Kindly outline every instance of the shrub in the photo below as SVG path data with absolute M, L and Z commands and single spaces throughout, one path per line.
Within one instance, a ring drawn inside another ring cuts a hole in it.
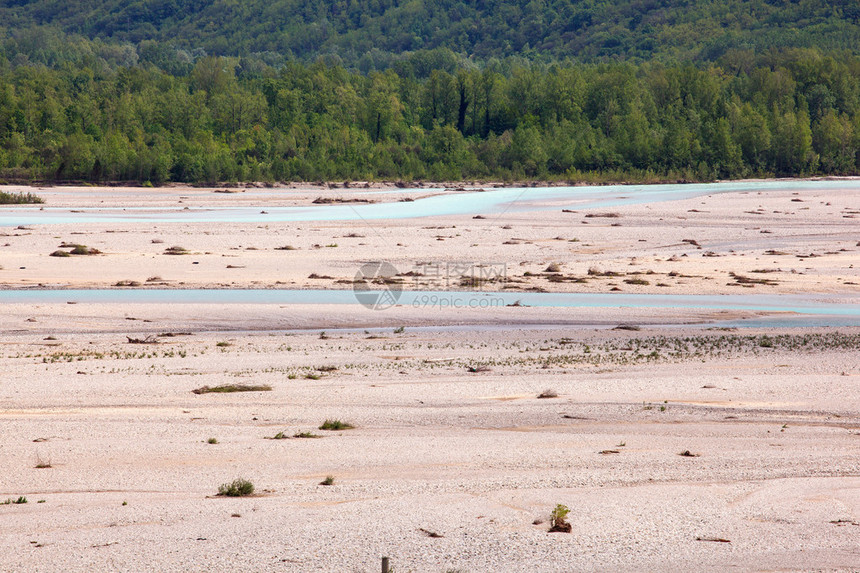
M 293 435 L 294 438 L 299 438 L 310 439 L 321 438 L 322 436 L 315 434 L 311 432 L 301 432 Z
M 355 427 L 353 425 L 336 420 L 327 419 L 319 428 L 321 430 L 327 430 L 332 431 L 352 429 Z
M 6 205 L 9 204 L 40 204 L 45 203 L 43 199 L 31 193 L 25 193 L 21 192 L 17 193 L 11 193 L 0 191 L 0 204 Z
M 219 496 L 234 497 L 251 496 L 254 492 L 254 486 L 252 482 L 241 478 L 237 478 L 231 483 L 222 484 L 219 488 L 218 493 Z
M 271 391 L 272 387 L 269 385 L 255 385 L 233 384 L 227 384 L 214 387 L 204 386 L 191 391 L 196 394 L 219 393 L 245 392 L 258 391 Z
M 92 248 L 82 245 L 77 244 L 73 246 L 72 250 L 70 252 L 71 255 L 96 255 L 102 253 L 98 249 Z
M 549 530 L 551 532 L 563 532 L 570 533 L 572 529 L 571 525 L 566 520 L 567 515 L 570 513 L 570 509 L 566 506 L 562 504 L 557 504 L 551 514 L 551 520 L 550 522 L 551 526 Z

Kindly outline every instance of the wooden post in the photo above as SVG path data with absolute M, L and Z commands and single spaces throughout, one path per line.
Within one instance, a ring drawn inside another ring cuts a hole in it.
M 387 557 L 382 557 L 382 573 L 389 573 L 389 558 Z

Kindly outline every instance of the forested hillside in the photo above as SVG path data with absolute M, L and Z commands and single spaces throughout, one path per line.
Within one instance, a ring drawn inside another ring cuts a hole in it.
M 763 51 L 793 47 L 816 47 L 825 51 L 843 50 L 856 53 L 860 48 L 860 3 L 853 0 L 332 0 L 1 0 L 0 23 L 13 33 L 39 25 L 50 25 L 69 33 L 136 44 L 151 39 L 188 50 L 203 49 L 210 55 L 266 54 L 276 60 L 289 56 L 312 61 L 320 54 L 335 54 L 347 65 L 384 67 L 401 52 L 443 48 L 476 60 L 517 56 L 540 60 L 573 58 L 578 60 L 674 58 L 685 61 L 711 61 L 734 49 Z
M 0 109 L 0 180 L 64 180 L 166 182 L 413 179 L 703 180 L 771 175 L 854 174 L 860 172 L 860 5 L 854 1 L 729 0 L 546 1 L 398 2 L 394 0 L 325 2 L 196 0 L 104 1 L 0 0 Z

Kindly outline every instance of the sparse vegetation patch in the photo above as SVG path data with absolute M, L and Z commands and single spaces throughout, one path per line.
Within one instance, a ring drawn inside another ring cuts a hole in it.
M 212 387 L 204 386 L 191 391 L 196 394 L 219 393 L 250 392 L 271 391 L 272 387 L 269 385 L 256 385 L 234 384 L 226 384 Z

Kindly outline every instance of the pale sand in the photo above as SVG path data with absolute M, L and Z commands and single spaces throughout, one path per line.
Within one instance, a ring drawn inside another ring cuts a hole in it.
M 390 556 L 397 571 L 860 570 L 860 409 L 857 328 L 721 331 L 689 326 L 656 326 L 755 316 L 751 313 L 517 308 L 371 311 L 358 306 L 8 304 L 0 315 L 0 449 L 3 455 L 0 500 L 26 495 L 28 504 L 0 506 L 1 571 L 378 571 L 381 556 Z M 830 292 L 856 295 L 857 224 L 843 216 L 860 204 L 858 196 L 773 194 L 753 197 L 736 195 L 612 210 L 622 217 L 603 220 L 567 213 L 515 214 L 493 221 L 454 217 L 363 226 L 359 223 L 258 225 L 106 225 L 99 228 L 41 227 L 0 238 L 0 280 L 7 286 L 61 283 L 97 287 L 159 275 L 170 285 L 332 287 L 334 279 L 352 279 L 361 260 L 390 257 L 407 267 L 419 260 L 494 262 L 502 254 L 518 287 L 607 293 L 614 283 L 625 292 Z M 624 273 L 650 269 L 649 286 L 627 285 L 620 276 L 559 283 L 521 274 L 541 272 L 552 261 L 568 275 L 585 276 L 590 266 Z M 252 480 L 260 495 L 245 499 L 212 498 L 219 485 L 240 476 Z M 62 241 L 79 242 L 106 251 L 103 256 L 62 259 L 46 256 Z M 194 395 L 194 388 L 234 383 L 272 385 L 270 392 Z M 572 534 L 548 533 L 546 519 L 557 502 L 571 507 Z M 768 347 L 761 335 L 818 336 L 824 347 Z M 777 286 L 731 287 L 729 272 L 778 280 Z M 187 332 L 192 335 L 160 338 L 157 345 L 128 344 L 126 336 Z M 352 422 L 355 430 L 328 433 L 315 429 L 327 417 Z M 321 433 L 322 439 L 266 440 L 280 431 Z M 174 257 L 159 254 L 173 243 L 208 254 Z M 639 332 L 607 329 L 624 321 L 644 325 Z M 655 346 L 650 336 L 673 336 L 672 344 Z M 317 282 L 306 278 L 311 271 L 336 278 Z M 690 338 L 687 350 L 675 348 L 674 338 Z M 779 267 L 780 273 L 754 274 L 753 269 Z M 327 474 L 336 477 L 333 486 L 317 485 Z M 526 238 L 519 245 L 500 245 L 512 237 Z M 792 253 L 765 258 L 768 248 Z M 286 242 L 302 250 L 273 251 Z M 768 215 L 743 214 L 762 205 Z M 548 388 L 559 397 L 537 399 Z M 334 240 L 339 247 L 310 249 Z M 694 355 L 697 339 L 708 350 Z M 667 277 L 669 271 L 700 278 Z M 467 372 L 484 363 L 489 372 Z
M 687 200 L 566 213 L 558 209 L 523 213 L 485 214 L 486 219 L 472 219 L 475 214 L 390 221 L 267 223 L 202 223 L 39 225 L 26 229 L 0 228 L 0 284 L 11 286 L 59 285 L 90 288 L 111 286 L 123 281 L 174 287 L 349 288 L 363 261 L 387 260 L 402 273 L 428 271 L 421 263 L 504 264 L 507 282 L 492 285 L 495 290 L 573 292 L 647 292 L 654 293 L 825 292 L 860 293 L 860 194 L 855 187 L 845 190 L 720 194 Z M 310 204 L 316 197 L 398 199 L 403 195 L 362 195 L 365 190 L 251 190 L 230 194 L 214 193 L 212 189 L 65 189 L 49 191 L 49 206 L 83 210 L 90 207 L 148 206 L 156 209 L 182 201 L 195 207 L 242 205 L 248 197 L 261 207 Z M 48 256 L 64 242 L 84 244 L 105 253 L 97 256 L 60 258 Z M 171 245 L 187 248 L 191 255 L 175 256 L 163 254 Z M 429 280 L 406 277 L 405 288 L 419 288 Z M 772 283 L 741 286 L 733 275 Z M 562 272 L 551 281 L 544 271 L 555 262 Z M 618 274 L 611 276 L 589 275 L 589 271 Z M 623 282 L 638 279 L 647 281 L 648 285 Z M 612 218 L 592 216 L 608 213 L 619 215 Z M 276 250 L 289 245 L 297 250 Z M 331 278 L 310 279 L 311 274 Z

